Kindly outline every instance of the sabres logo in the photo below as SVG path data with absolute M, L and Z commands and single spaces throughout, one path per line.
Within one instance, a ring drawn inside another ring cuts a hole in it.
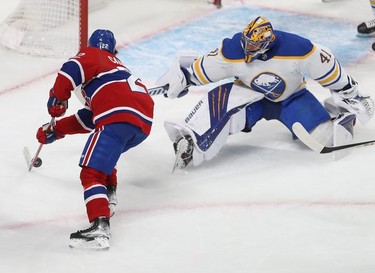
M 285 82 L 282 78 L 275 74 L 267 72 L 260 74 L 257 76 L 252 80 L 251 85 L 252 89 L 262 93 L 265 94 L 266 97 L 271 100 L 275 100 L 279 98 L 285 91 L 286 86 Z

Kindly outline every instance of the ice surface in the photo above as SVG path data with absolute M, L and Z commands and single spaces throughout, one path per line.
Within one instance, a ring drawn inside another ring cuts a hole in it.
M 352 149 L 349 155 L 339 160 L 333 160 L 332 155 L 318 155 L 292 139 L 288 131 L 276 122 L 260 122 L 251 133 L 231 136 L 219 155 L 198 167 L 171 173 L 174 157 L 172 145 L 163 127 L 164 120 L 177 120 L 183 118 L 202 95 L 203 89 L 175 101 L 155 96 L 155 121 L 151 136 L 140 146 L 123 155 L 118 164 L 119 178 L 117 213 L 111 221 L 111 249 L 107 252 L 87 252 L 68 249 L 69 234 L 86 226 L 87 222 L 77 163 L 87 135 L 70 136 L 52 145 L 44 146 L 41 153 L 44 165 L 28 173 L 22 152 L 26 144 L 33 153 L 38 146 L 35 136 L 36 129 L 50 119 L 46 110 L 46 97 L 63 60 L 24 56 L 1 47 L 0 122 L 2 126 L 0 140 L 0 216 L 0 272 L 25 273 L 91 272 L 170 273 L 330 273 L 373 273 L 375 269 L 375 196 L 374 147 Z M 200 51 L 212 50 L 222 38 L 240 30 L 256 15 L 265 15 L 271 19 L 275 27 L 302 34 L 331 48 L 347 69 L 360 84 L 361 89 L 370 92 L 374 97 L 374 78 L 375 54 L 371 50 L 372 39 L 360 39 L 355 36 L 357 26 L 360 22 L 371 19 L 372 15 L 368 1 L 337 0 L 326 3 L 316 0 L 223 0 L 223 8 L 218 10 L 204 0 L 140 0 L 134 1 L 112 0 L 107 8 L 93 13 L 90 18 L 90 30 L 100 27 L 113 29 L 121 46 L 120 55 L 122 60 L 150 86 L 164 72 L 176 52 L 181 49 L 194 49 Z M 375 139 L 375 119 L 366 126 L 358 125 L 356 129 L 356 140 Z M 4 19 L 19 1 L 7 1 L 1 4 L 0 19 Z M 328 95 L 326 91 L 309 81 L 310 86 L 321 99 Z M 73 97 L 70 101 L 69 115 L 81 106 Z

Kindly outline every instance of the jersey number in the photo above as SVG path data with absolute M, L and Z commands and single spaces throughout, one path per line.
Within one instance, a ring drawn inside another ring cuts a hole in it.
M 332 57 L 329 53 L 323 50 L 322 49 L 320 54 L 321 60 L 321 62 L 324 63 L 326 62 L 329 63 Z

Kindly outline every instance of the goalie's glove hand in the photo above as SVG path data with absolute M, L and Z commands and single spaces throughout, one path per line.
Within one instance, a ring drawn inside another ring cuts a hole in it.
M 347 111 L 351 113 L 355 114 L 358 119 L 362 124 L 366 124 L 374 115 L 374 102 L 372 98 L 368 95 L 361 94 L 358 90 L 358 84 L 352 80 L 350 87 L 337 92 L 332 90 L 332 95 L 333 99 L 337 106 L 343 108 Z
M 60 102 L 56 97 L 54 93 L 53 88 L 51 88 L 48 101 L 47 102 L 48 113 L 52 116 L 50 117 L 60 117 L 64 115 L 68 107 L 68 101 L 64 101 Z
M 47 123 L 43 125 L 39 128 L 37 132 L 36 137 L 39 143 L 44 144 L 48 144 L 52 143 L 57 140 L 65 137 L 65 135 L 58 133 L 60 132 L 54 131 L 55 122 L 51 123 Z
M 156 85 L 165 86 L 163 85 L 169 84 L 169 87 L 167 92 L 164 96 L 172 99 L 176 98 L 179 98 L 187 94 L 189 90 L 188 89 L 191 83 L 190 80 L 190 74 L 187 69 L 179 65 L 178 61 L 176 61 L 172 66 L 169 71 L 168 71 L 157 81 Z

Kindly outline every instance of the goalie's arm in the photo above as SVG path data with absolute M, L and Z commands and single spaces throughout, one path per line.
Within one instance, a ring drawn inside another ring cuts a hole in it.
M 180 53 L 168 71 L 157 81 L 157 85 L 163 86 L 168 84 L 169 88 L 167 92 L 167 97 L 172 98 L 180 97 L 188 93 L 188 88 L 192 85 L 202 85 L 211 83 L 228 78 L 233 77 L 232 68 L 232 64 L 226 61 L 220 52 L 222 51 L 217 49 L 201 57 L 191 54 L 188 57 Z
M 304 72 L 306 73 L 324 87 L 329 89 L 336 105 L 343 110 L 355 114 L 360 121 L 364 124 L 368 122 L 374 115 L 374 103 L 370 96 L 360 91 L 358 83 L 349 75 L 341 65 L 332 52 L 327 48 L 318 44 L 313 44 L 313 49 L 309 55 L 303 61 Z

